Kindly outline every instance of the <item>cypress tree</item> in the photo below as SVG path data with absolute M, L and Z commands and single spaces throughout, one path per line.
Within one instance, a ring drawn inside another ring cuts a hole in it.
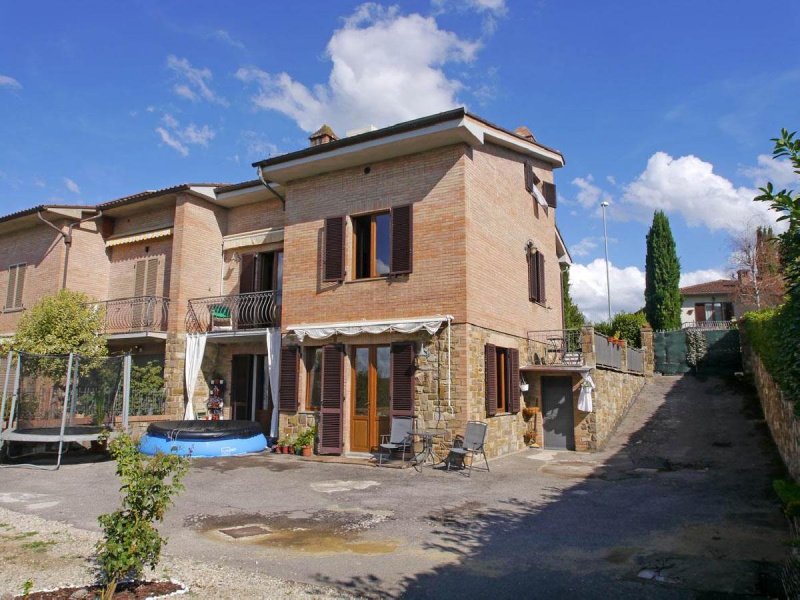
M 663 211 L 656 211 L 647 238 L 645 304 L 645 313 L 647 320 L 655 330 L 672 330 L 681 328 L 681 297 L 679 289 L 680 265 L 676 252 L 676 247 L 667 216 Z
M 581 328 L 585 323 L 586 319 L 572 299 L 570 294 L 569 267 L 562 270 L 563 309 L 564 313 L 564 324 L 567 329 Z

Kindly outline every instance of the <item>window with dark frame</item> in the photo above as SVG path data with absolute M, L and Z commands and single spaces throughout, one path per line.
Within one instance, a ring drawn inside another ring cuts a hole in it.
M 23 308 L 22 299 L 24 287 L 25 274 L 27 265 L 23 263 L 9 266 L 8 271 L 8 282 L 5 309 L 18 309 Z
M 544 305 L 546 303 L 545 286 L 545 266 L 544 255 L 530 244 L 527 251 L 528 273 L 528 281 L 529 301 Z
M 306 349 L 306 358 L 305 362 L 306 368 L 306 400 L 305 405 L 307 411 L 319 411 L 321 407 L 321 379 L 323 348 L 321 347 L 311 347 Z
M 497 413 L 506 413 L 508 405 L 507 399 L 509 391 L 507 388 L 507 368 L 508 362 L 507 357 L 508 353 L 506 348 L 497 348 L 496 354 L 497 370 Z
M 520 379 L 519 358 L 519 349 L 499 347 L 487 343 L 484 349 L 485 355 L 485 400 L 487 418 L 503 414 L 514 414 L 520 411 L 520 398 L 521 392 L 519 388 Z
M 391 269 L 391 217 L 389 211 L 362 216 L 352 217 L 353 230 L 354 266 L 354 279 L 363 279 L 381 277 L 388 275 Z

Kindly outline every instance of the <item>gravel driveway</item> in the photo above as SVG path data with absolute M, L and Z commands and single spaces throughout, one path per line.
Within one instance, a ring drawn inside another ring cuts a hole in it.
M 782 471 L 752 397 L 722 379 L 700 380 L 690 377 L 656 377 L 648 384 L 607 449 L 600 453 L 586 454 L 532 450 L 491 462 L 491 473 L 474 471 L 472 478 L 427 468 L 422 472 L 302 461 L 293 457 L 272 455 L 194 461 L 185 490 L 162 527 L 169 540 L 161 570 L 190 585 L 196 597 L 283 598 L 345 594 L 417 598 L 478 597 L 686 598 L 744 595 L 761 598 L 779 594 L 778 573 L 787 555 L 788 530 L 769 482 Z M 96 515 L 114 509 L 118 496 L 112 463 L 69 465 L 56 472 L 0 469 L 0 524 L 0 537 L 37 530 L 36 540 L 57 542 L 38 547 L 38 558 L 25 558 L 3 540 L 0 589 L 18 593 L 28 576 L 40 587 L 82 578 L 97 529 Z

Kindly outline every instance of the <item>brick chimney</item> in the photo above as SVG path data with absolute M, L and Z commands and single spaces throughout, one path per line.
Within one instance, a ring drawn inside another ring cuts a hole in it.
M 316 146 L 338 140 L 339 138 L 327 124 L 323 124 L 320 128 L 309 137 L 311 147 Z
M 749 269 L 741 269 L 737 271 L 737 278 L 740 285 L 744 285 L 752 283 L 752 275 Z
M 515 134 L 532 142 L 536 142 L 536 140 L 529 128 L 523 125 L 514 130 Z

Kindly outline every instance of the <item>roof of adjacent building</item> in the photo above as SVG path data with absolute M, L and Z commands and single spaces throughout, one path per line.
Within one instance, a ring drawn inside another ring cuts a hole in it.
M 352 145 L 368 142 L 382 138 L 419 129 L 458 118 L 469 117 L 490 127 L 559 155 L 563 162 L 563 157 L 559 151 L 538 142 L 533 142 L 528 138 L 514 131 L 508 130 L 467 111 L 463 106 L 455 109 L 396 124 L 379 129 L 343 138 L 324 144 L 309 147 L 285 154 L 269 158 L 253 163 L 253 167 L 265 167 L 329 152 Z
M 681 295 L 712 295 L 733 293 L 736 289 L 738 283 L 733 279 L 721 279 L 707 282 L 706 282 L 680 288 Z
M 94 210 L 96 207 L 92 205 L 79 205 L 57 204 L 41 204 L 33 207 L 10 213 L 6 215 L 0 216 L 0 222 L 3 222 L 35 214 L 41 211 L 45 211 L 51 208 L 54 209 L 71 209 Z

